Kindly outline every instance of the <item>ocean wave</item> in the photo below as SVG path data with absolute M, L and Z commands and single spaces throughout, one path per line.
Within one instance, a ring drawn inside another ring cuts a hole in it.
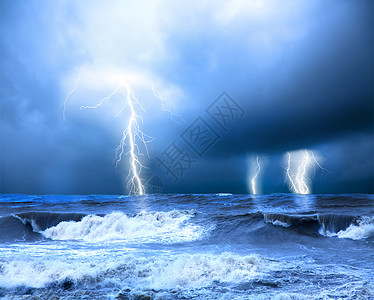
M 372 239 L 374 235 L 373 217 L 336 214 L 289 214 L 254 212 L 243 214 L 222 214 L 210 215 L 201 213 L 197 216 L 196 210 L 172 210 L 174 211 L 143 212 L 133 215 L 129 215 L 122 212 L 114 212 L 104 215 L 88 215 L 76 213 L 58 213 L 36 212 L 21 213 L 0 218 L 0 242 L 19 241 L 34 241 L 42 239 L 63 240 L 73 240 L 89 242 L 123 241 L 131 243 L 162 243 L 167 244 L 200 241 L 205 239 L 209 242 L 225 242 L 246 243 L 250 241 L 258 241 L 266 236 L 274 240 L 292 238 L 296 235 L 317 236 L 348 238 L 353 240 L 366 239 Z
M 354 240 L 359 240 L 373 238 L 374 236 L 374 218 L 365 216 L 358 219 L 354 224 L 350 224 L 345 230 L 341 230 L 337 232 L 332 232 L 324 226 L 320 227 L 320 233 L 325 236 L 331 237 L 346 238 Z
M 285 228 L 292 226 L 291 225 L 281 221 L 277 220 L 266 220 L 267 223 L 270 223 L 276 226 L 286 227 Z
M 29 242 L 44 239 L 40 232 L 50 227 L 55 226 L 61 222 L 66 221 L 79 221 L 86 215 L 75 213 L 59 213 L 37 212 L 27 212 L 0 217 L 0 242 L 22 241 Z
M 242 256 L 229 253 L 223 253 L 219 255 L 207 254 L 198 254 L 182 255 L 176 259 L 162 262 L 155 270 L 156 272 L 149 277 L 148 281 L 153 288 L 169 288 L 179 286 L 186 287 L 197 287 L 206 286 L 215 281 L 230 283 L 236 283 L 250 280 L 261 273 L 261 265 L 263 261 L 259 255 L 254 255 Z M 152 263 L 149 267 L 153 268 Z
M 300 215 L 272 214 L 264 214 L 264 218 L 266 222 L 276 226 L 284 227 L 292 230 L 296 230 L 298 233 L 310 235 L 318 232 L 321 236 L 330 237 L 346 238 L 354 240 L 369 239 L 374 238 L 374 217 L 364 216 L 341 215 L 337 214 L 322 214 Z
M 184 254 L 170 257 L 162 254 L 157 257 L 141 257 L 130 254 L 117 256 L 109 255 L 104 259 L 99 255 L 93 255 L 85 259 L 80 258 L 76 260 L 66 257 L 51 257 L 43 259 L 33 259 L 14 261 L 0 264 L 0 287 L 9 289 L 24 286 L 34 288 L 41 288 L 53 285 L 64 285 L 67 281 L 76 286 L 91 286 L 97 284 L 120 288 L 128 287 L 135 288 L 167 289 L 180 287 L 185 288 L 196 288 L 208 286 L 214 282 L 231 283 L 238 283 L 252 280 L 261 276 L 266 268 L 267 260 L 256 254 L 244 256 L 226 252 L 219 254 Z
M 86 214 L 72 213 L 60 213 L 38 212 L 26 212 L 28 213 L 13 214 L 12 217 L 20 221 L 25 225 L 30 224 L 34 232 L 42 231 L 48 228 L 56 225 L 63 221 L 78 221 L 82 219 Z
M 114 212 L 104 216 L 92 215 L 88 215 L 84 217 L 79 221 L 75 221 L 61 222 L 57 225 L 40 232 L 44 237 L 56 240 L 80 240 L 88 242 L 93 242 L 112 241 L 119 240 L 129 242 L 145 242 L 168 243 L 174 243 L 194 241 L 200 239 L 207 232 L 203 227 L 195 224 L 189 223 L 188 220 L 195 216 L 195 211 L 191 210 L 185 211 L 178 211 L 174 210 L 167 212 L 142 212 L 131 217 L 121 212 Z
M 290 214 L 270 213 L 265 213 L 267 214 L 263 214 L 264 218 L 267 223 L 270 223 L 276 226 L 288 227 L 295 226 L 304 226 L 307 224 L 313 223 L 317 221 L 318 219 L 317 215 L 294 215 Z

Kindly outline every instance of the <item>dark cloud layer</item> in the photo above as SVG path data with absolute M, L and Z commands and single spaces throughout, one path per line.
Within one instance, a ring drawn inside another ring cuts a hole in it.
M 106 12 L 101 1 L 94 1 L 90 6 L 63 1 L 44 1 L 30 2 L 1 0 L 0 16 L 1 24 L 1 155 L 0 160 L 1 192 L 26 193 L 98 193 L 117 194 L 125 192 L 124 185 L 127 167 L 113 168 L 114 150 L 121 136 L 115 122 L 105 115 L 82 113 L 77 106 L 69 108 L 67 120 L 62 121 L 61 108 L 71 79 L 82 64 L 94 69 L 114 66 L 121 70 L 136 69 L 151 75 L 168 87 L 175 99 L 176 110 L 186 122 L 178 126 L 154 103 L 145 103 L 144 130 L 155 138 L 149 146 L 151 158 L 145 163 L 163 180 L 165 191 L 174 193 L 248 192 L 248 157 L 259 155 L 268 159 L 268 165 L 262 177 L 262 192 L 287 192 L 284 175 L 284 152 L 306 148 L 311 149 L 325 159 L 323 164 L 330 172 L 316 170 L 313 182 L 313 191 L 319 193 L 374 192 L 373 91 L 374 42 L 373 23 L 374 5 L 372 1 L 313 1 L 299 8 L 288 0 L 281 9 L 274 1 L 264 1 L 269 7 L 260 14 L 249 14 L 254 7 L 219 9 L 224 3 L 178 7 L 172 4 L 128 4 L 130 24 L 123 18 L 127 8 L 115 0 Z M 222 138 L 202 157 L 193 157 L 197 160 L 176 184 L 155 161 L 173 140 L 187 151 L 192 151 L 181 139 L 180 135 L 199 116 L 210 122 Z M 206 113 L 206 109 L 225 90 L 246 112 L 244 116 L 233 121 L 226 133 L 219 129 Z M 80 99 L 86 100 L 95 95 L 94 91 L 79 91 Z M 148 98 L 149 90 L 138 93 Z

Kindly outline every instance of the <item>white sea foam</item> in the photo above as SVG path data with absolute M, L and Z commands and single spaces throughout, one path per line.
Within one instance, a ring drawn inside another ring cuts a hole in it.
M 18 216 L 19 215 L 12 214 L 12 218 L 13 217 L 19 220 L 20 221 L 25 225 L 27 223 L 26 220 Z
M 69 263 L 66 261 L 61 261 L 56 258 L 53 261 L 48 259 L 44 260 L 40 259 L 38 261 L 30 258 L 27 260 L 15 260 L 8 263 L 2 263 L 0 275 L 0 287 L 11 288 L 19 286 L 23 286 L 39 288 L 43 287 L 54 282 L 60 282 L 68 278 L 72 280 L 77 280 L 84 276 L 88 276 L 94 279 L 97 275 L 97 269 L 91 268 L 89 264 L 79 264 Z
M 286 228 L 291 226 L 291 225 L 285 222 L 283 222 L 279 220 L 275 219 L 276 220 L 269 218 L 265 213 L 265 221 L 268 223 L 272 224 L 276 226 L 286 227 Z
M 261 273 L 261 259 L 258 255 L 241 256 L 228 253 L 217 255 L 210 254 L 204 255 L 200 254 L 190 255 L 181 255 L 178 259 L 165 262 L 157 268 L 155 273 L 148 279 L 153 288 L 168 288 L 178 286 L 199 287 L 208 285 L 215 281 L 230 283 L 230 282 L 237 283 L 250 280 Z
M 143 212 L 131 217 L 128 216 L 121 212 L 114 212 L 104 216 L 90 215 L 86 216 L 80 221 L 61 222 L 56 226 L 52 227 L 40 232 L 46 237 L 55 240 L 82 240 L 88 242 L 96 242 L 120 240 L 131 242 L 150 242 L 173 243 L 193 241 L 202 238 L 206 230 L 201 226 L 189 222 L 187 221 L 195 215 L 194 211 L 174 211 L 165 212 Z
M 272 299 L 277 300 L 306 300 L 311 298 L 308 296 L 295 293 L 281 293 L 279 294 L 278 294 Z
M 261 277 L 266 269 L 266 261 L 261 257 L 257 255 L 242 256 L 230 253 L 214 254 L 183 254 L 170 256 L 162 253 L 152 257 L 128 254 L 111 253 L 101 249 L 94 253 L 85 256 L 83 251 L 79 257 L 65 255 L 51 254 L 47 253 L 43 259 L 39 257 L 25 257 L 21 259 L 1 263 L 0 282 L 0 287 L 9 288 L 23 286 L 41 288 L 53 283 L 61 283 L 68 278 L 73 283 L 87 286 L 98 284 L 102 286 L 115 286 L 120 289 L 125 287 L 138 288 L 165 289 L 178 287 L 183 288 L 196 288 L 208 286 L 216 281 L 235 284 Z
M 325 229 L 324 225 L 320 228 L 319 233 L 326 236 L 331 237 L 346 238 L 354 240 L 359 240 L 374 237 L 374 218 L 369 217 L 365 216 L 367 217 L 361 217 L 361 219 L 357 221 L 357 224 L 352 224 L 347 228 L 336 233 Z
M 266 220 L 266 222 L 270 223 L 276 226 L 287 227 L 285 228 L 292 226 L 287 223 L 277 220 Z

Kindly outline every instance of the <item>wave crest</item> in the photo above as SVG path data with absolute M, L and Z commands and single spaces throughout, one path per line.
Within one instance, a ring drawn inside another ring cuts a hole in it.
M 243 256 L 227 252 L 219 254 L 183 254 L 176 256 L 169 256 L 161 254 L 156 257 L 141 257 L 137 255 L 127 254 L 116 256 L 108 254 L 105 260 L 100 259 L 102 252 L 98 249 L 97 252 L 89 253 L 91 256 L 84 259 L 74 259 L 74 255 L 67 257 L 62 255 L 58 257 L 48 257 L 42 260 L 38 259 L 21 260 L 3 263 L 0 275 L 0 287 L 9 289 L 21 286 L 40 288 L 47 287 L 54 284 L 61 285 L 70 280 L 74 285 L 89 286 L 100 284 L 110 286 L 140 288 L 165 289 L 179 287 L 201 287 L 208 286 L 215 281 L 230 283 L 238 283 L 252 280 L 261 277 L 267 269 L 270 262 L 258 255 L 254 254 Z
M 345 230 L 341 230 L 337 232 L 332 232 L 328 230 L 327 230 L 322 226 L 320 230 L 321 234 L 329 237 L 333 237 L 335 236 L 339 238 L 346 238 L 354 240 L 368 239 L 374 237 L 374 217 L 372 218 L 367 216 L 363 216 L 354 223 L 356 224 L 350 224 Z
M 62 222 L 53 227 L 40 232 L 44 237 L 56 240 L 82 240 L 88 242 L 96 242 L 105 241 L 124 240 L 128 242 L 150 242 L 173 243 L 193 241 L 201 238 L 204 232 L 204 227 L 186 222 L 196 214 L 193 210 L 185 211 L 178 211 L 174 210 L 167 212 L 142 212 L 134 216 L 130 217 L 121 212 L 114 212 L 104 216 L 92 215 L 88 215 L 84 217 L 79 221 L 74 221 Z
M 264 218 L 265 222 L 277 226 L 298 230 L 299 233 L 312 234 L 318 230 L 318 234 L 328 237 L 348 238 L 354 240 L 369 239 L 374 237 L 374 217 L 366 216 L 338 215 L 340 214 L 322 214 L 300 215 L 272 214 L 264 214 Z

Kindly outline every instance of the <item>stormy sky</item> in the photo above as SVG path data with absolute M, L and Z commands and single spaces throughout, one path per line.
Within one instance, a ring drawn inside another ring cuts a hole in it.
M 370 0 L 300 1 L 293 0 L 223 1 L 141 1 L 0 0 L 1 60 L 0 184 L 2 193 L 67 194 L 127 194 L 126 182 L 129 171 L 129 155 L 124 155 L 118 167 L 114 166 L 115 151 L 130 117 L 129 105 L 117 116 L 124 103 L 124 97 L 119 92 L 95 109 L 79 109 L 83 106 L 93 106 L 120 87 L 129 86 L 142 107 L 136 104 L 141 129 L 147 136 L 148 155 L 141 144 L 142 180 L 169 193 L 249 193 L 257 156 L 262 168 L 258 178 L 258 191 L 265 193 L 289 192 L 289 184 L 286 180 L 286 154 L 305 149 L 311 150 L 322 168 L 315 164 L 310 171 L 309 183 L 313 193 L 374 193 L 374 156 L 373 47 L 374 41 L 373 24 L 374 2 Z

